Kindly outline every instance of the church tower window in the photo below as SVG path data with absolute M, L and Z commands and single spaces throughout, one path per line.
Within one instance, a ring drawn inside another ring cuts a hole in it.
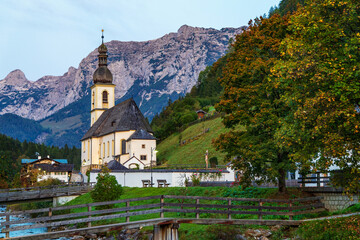
M 108 92 L 107 91 L 103 91 L 102 95 L 103 103 L 108 103 Z

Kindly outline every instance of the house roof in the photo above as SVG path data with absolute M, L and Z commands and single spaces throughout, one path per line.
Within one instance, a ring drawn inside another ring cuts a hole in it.
M 197 110 L 196 113 L 201 113 L 206 114 L 206 112 L 200 109 L 201 110 Z
M 114 132 L 121 131 L 138 130 L 143 129 L 149 132 L 153 133 L 153 132 L 149 124 L 141 112 L 134 100 L 132 98 L 118 104 L 102 113 L 98 120 L 96 121 L 83 137 L 81 140 L 93 137 L 97 137 L 105 135 Z
M 54 161 L 61 164 L 66 164 L 68 163 L 67 159 L 53 159 L 47 158 L 43 158 L 41 159 L 21 159 L 21 163 L 24 164 L 33 163 L 37 161 L 45 160 L 49 160 Z
M 132 157 L 123 163 L 125 164 L 134 159 L 138 162 L 145 166 L 145 165 L 142 161 L 137 158 L 137 157 L 134 156 Z
M 128 170 L 128 168 L 127 168 L 121 164 L 117 161 L 115 160 L 111 160 L 111 161 L 107 163 L 107 168 L 110 170 Z
M 45 171 L 50 172 L 71 172 L 73 169 L 74 168 L 74 164 L 36 164 L 35 163 L 34 168 L 40 168 Z
M 132 140 L 133 139 L 152 140 L 156 140 L 156 138 L 148 132 L 147 131 L 143 129 L 140 129 L 138 130 L 131 135 L 127 140 L 128 141 Z

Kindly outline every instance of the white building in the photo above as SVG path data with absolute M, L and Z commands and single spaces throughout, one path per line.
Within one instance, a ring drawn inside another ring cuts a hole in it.
M 153 187 L 158 187 L 159 183 L 162 182 L 168 184 L 168 187 L 184 187 L 186 179 L 191 182 L 192 175 L 196 175 L 200 178 L 201 182 L 210 182 L 229 183 L 234 182 L 234 171 L 230 168 L 222 170 L 217 169 L 211 170 L 202 169 L 198 170 L 194 169 L 150 169 L 140 170 L 124 169 L 113 167 L 115 168 L 111 169 L 110 175 L 115 176 L 117 182 L 123 186 L 132 187 L 144 187 L 144 182 L 150 183 L 152 178 Z M 97 182 L 96 178 L 100 172 L 99 170 L 94 170 L 90 172 L 90 182 Z
M 98 49 L 99 53 L 98 57 L 99 61 L 98 67 L 94 73 L 93 78 L 94 85 L 91 88 L 91 127 L 81 140 L 81 171 L 84 175 L 87 170 L 95 169 L 99 169 L 105 164 L 113 160 L 115 160 L 129 168 L 137 168 L 141 169 L 150 165 L 151 159 L 153 165 L 156 165 L 156 155 L 154 150 L 156 147 L 156 139 L 153 135 L 153 132 L 149 124 L 142 114 L 135 102 L 132 98 L 115 105 L 115 86 L 112 82 L 113 78 L 111 73 L 107 66 L 107 49 L 103 42 Z
M 68 183 L 71 176 L 74 165 L 72 164 L 68 164 L 67 159 L 51 159 L 48 155 L 48 157 L 41 158 L 39 155 L 38 159 L 21 159 L 22 167 L 22 176 L 28 178 L 33 174 L 36 174 L 37 178 L 37 182 L 44 180 L 51 179 L 57 179 L 65 183 Z

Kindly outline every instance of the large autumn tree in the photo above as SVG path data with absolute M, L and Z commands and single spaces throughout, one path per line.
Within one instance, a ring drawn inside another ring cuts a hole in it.
M 360 170 L 360 120 L 360 4 L 359 0 L 313 0 L 307 2 L 306 6 L 301 8 L 290 18 L 289 29 L 292 33 L 283 42 L 281 48 L 281 59 L 272 70 L 273 74 L 273 79 L 283 90 L 282 100 L 290 107 L 292 112 L 282 128 L 292 130 L 284 132 L 284 143 L 295 147 L 297 152 L 290 156 L 294 161 L 301 162 L 301 166 L 309 168 L 313 165 L 316 169 L 324 171 L 334 164 L 345 170 L 349 175 L 345 186 L 347 191 L 359 190 Z
M 283 128 L 281 128 L 283 122 L 289 112 L 288 106 L 281 102 L 282 91 L 275 81 L 269 81 L 270 69 L 281 56 L 279 48 L 282 41 L 288 34 L 288 19 L 277 14 L 267 19 L 261 18 L 249 23 L 248 29 L 236 37 L 236 41 L 233 45 L 233 51 L 229 54 L 227 64 L 223 70 L 223 77 L 219 80 L 224 88 L 224 92 L 216 109 L 226 113 L 223 119 L 224 126 L 231 128 L 229 132 L 221 135 L 214 143 L 217 149 L 226 152 L 228 157 L 235 158 L 232 162 L 235 168 L 242 171 L 243 180 L 278 181 L 279 192 L 286 192 L 285 182 L 286 172 L 295 169 L 295 165 L 288 156 L 292 149 L 281 141 Z

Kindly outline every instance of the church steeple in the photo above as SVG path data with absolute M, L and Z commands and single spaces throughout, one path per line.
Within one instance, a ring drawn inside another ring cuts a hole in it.
M 99 83 L 112 83 L 113 77 L 110 71 L 107 67 L 107 48 L 103 42 L 104 38 L 103 31 L 104 31 L 102 28 L 102 34 L 101 39 L 102 37 L 102 43 L 98 48 L 98 53 L 99 51 L 98 58 L 98 67 L 96 71 L 94 73 L 93 78 L 94 84 Z
M 98 48 L 99 55 L 98 56 L 98 67 L 95 71 L 93 76 L 93 80 L 94 84 L 91 88 L 91 95 L 92 93 L 91 100 L 91 126 L 94 124 L 104 111 L 114 106 L 115 102 L 115 86 L 112 82 L 113 78 L 112 74 L 107 67 L 107 48 L 104 43 L 104 39 L 103 30 L 102 31 L 102 44 Z

